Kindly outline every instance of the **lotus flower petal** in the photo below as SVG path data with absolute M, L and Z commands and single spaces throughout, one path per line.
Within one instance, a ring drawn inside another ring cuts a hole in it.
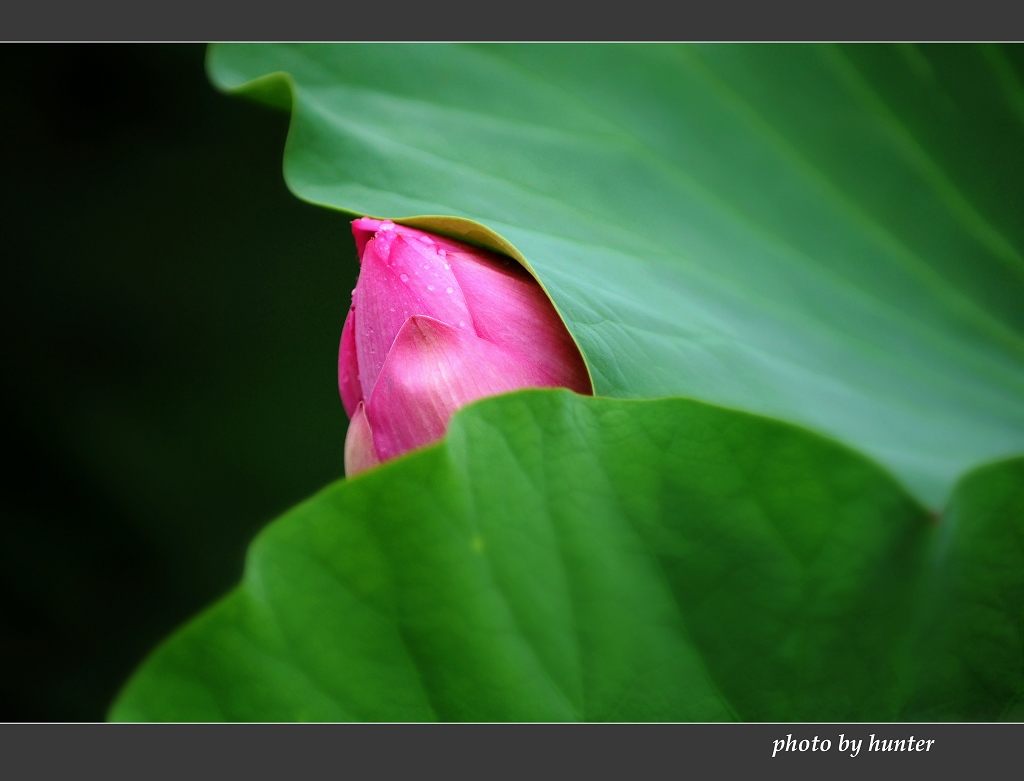
M 472 329 L 472 318 L 454 275 L 439 256 L 431 250 L 423 251 L 415 245 L 419 242 L 390 231 L 382 231 L 364 245 L 360 275 L 355 294 L 355 340 L 363 399 L 370 397 L 387 355 L 400 329 L 411 315 L 422 314 L 438 318 L 468 329 Z
M 359 379 L 359 372 L 354 331 L 355 327 L 354 306 L 350 308 L 343 327 L 339 356 L 338 371 L 338 379 L 340 392 L 346 412 L 351 418 L 355 412 L 356 406 L 364 399 Z
M 393 231 L 408 238 L 413 238 L 449 251 L 464 247 L 461 243 L 415 228 L 395 223 L 389 220 L 380 220 L 367 217 L 357 218 L 352 223 L 352 229 L 358 255 L 362 256 L 366 244 L 379 231 Z
M 362 260 L 366 244 L 383 225 L 387 223 L 393 226 L 394 222 L 377 220 L 370 218 L 364 217 L 356 219 L 352 223 L 352 230 L 356 245 L 358 257 Z
M 350 475 L 442 438 L 452 414 L 463 405 L 482 397 L 526 387 L 566 387 L 588 395 L 593 389 L 583 358 L 546 294 L 528 272 L 510 259 L 471 245 L 384 220 L 358 218 L 351 224 L 361 262 L 361 271 L 343 332 L 339 358 L 339 386 L 345 407 L 352 417 L 345 448 L 346 471 Z
M 460 329 L 426 316 L 414 316 L 404 325 L 395 341 L 367 407 L 367 416 L 375 435 L 376 450 L 383 461 L 412 449 L 424 446 L 441 438 L 453 413 L 460 407 L 479 398 L 525 387 L 541 387 L 552 386 L 547 375 L 512 352 Z
M 418 239 L 391 232 L 382 232 L 374 242 L 388 247 L 387 263 L 400 277 L 404 274 L 408 279 L 403 281 L 423 308 L 419 313 L 428 315 L 463 328 L 472 328 L 473 319 L 457 279 L 446 257 L 439 255 L 434 244 L 427 244 L 424 239 Z
M 465 296 L 469 309 L 474 313 L 474 325 L 477 335 L 498 345 L 517 352 L 525 363 L 534 364 L 543 371 L 551 386 L 563 386 L 584 394 L 591 393 L 590 378 L 577 346 L 541 287 L 525 269 L 516 262 L 490 253 L 457 251 L 451 254 L 451 264 Z
M 347 476 L 351 477 L 380 463 L 380 459 L 375 449 L 372 431 L 365 412 L 365 404 L 360 401 L 353 412 L 346 437 L 344 452 L 345 471 Z

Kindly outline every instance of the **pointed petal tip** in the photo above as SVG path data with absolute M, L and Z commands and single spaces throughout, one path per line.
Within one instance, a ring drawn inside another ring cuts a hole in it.
M 372 431 L 365 412 L 365 404 L 360 400 L 353 414 L 346 437 L 344 449 L 344 462 L 346 476 L 350 478 L 374 467 L 380 463 L 374 444 Z
M 440 250 L 442 256 L 448 252 L 466 252 L 471 253 L 478 252 L 477 248 L 460 241 L 437 235 L 428 231 L 395 223 L 391 220 L 366 217 L 361 217 L 351 221 L 351 227 L 357 248 L 358 254 L 361 260 L 365 249 L 368 242 L 382 233 L 394 236 L 400 236 Z M 386 250 L 383 255 L 387 257 Z
M 366 217 L 362 217 L 352 221 L 351 228 L 356 245 L 358 256 L 361 262 L 363 257 L 366 245 L 374 235 L 381 227 L 384 221 Z
M 395 340 L 369 401 L 369 415 L 378 437 L 376 441 L 377 451 L 384 460 L 440 440 L 454 411 L 475 399 L 528 387 L 549 387 L 554 384 L 548 375 L 536 367 L 523 362 L 519 354 L 482 339 L 467 331 L 426 315 L 414 315 L 406 321 Z

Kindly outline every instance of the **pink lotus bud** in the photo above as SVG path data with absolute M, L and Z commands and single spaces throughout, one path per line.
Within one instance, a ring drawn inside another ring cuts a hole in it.
M 566 387 L 584 395 L 593 393 L 590 378 L 579 350 L 538 282 L 517 262 L 474 246 L 387 221 L 361 218 L 352 222 L 361 268 L 342 334 L 339 358 L 339 390 L 351 422 L 345 444 L 345 469 L 349 476 L 442 438 L 452 414 L 461 406 L 482 397 L 528 387 Z

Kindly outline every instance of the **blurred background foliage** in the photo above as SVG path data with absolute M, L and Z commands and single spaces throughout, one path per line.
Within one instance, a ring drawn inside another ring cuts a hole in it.
M 335 385 L 338 338 L 358 268 L 345 217 L 301 202 L 287 191 L 280 169 L 289 115 L 217 93 L 204 75 L 204 45 L 7 45 L 0 48 L 7 85 L 0 124 L 7 159 L 3 180 L 3 332 L 4 458 L 0 558 L 0 721 L 101 720 L 120 685 L 155 643 L 238 582 L 247 544 L 263 524 L 341 475 L 346 419 Z

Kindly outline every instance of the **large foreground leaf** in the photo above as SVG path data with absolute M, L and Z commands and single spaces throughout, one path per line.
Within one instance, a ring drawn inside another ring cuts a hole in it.
M 904 717 L 914 720 L 1024 720 L 1024 459 L 1017 459 L 980 469 L 965 480 L 954 496 L 931 555 L 924 592 L 924 609 L 915 638 L 912 696 Z
M 966 481 L 945 528 L 873 463 L 833 442 L 788 424 L 686 400 L 634 401 L 583 398 L 564 391 L 526 391 L 477 403 L 457 414 L 446 441 L 351 480 L 338 482 L 271 525 L 252 547 L 242 585 L 160 648 L 127 687 L 111 713 L 114 719 L 198 720 L 883 720 L 926 712 L 940 718 L 1019 717 L 1024 563 L 1024 460 L 992 467 Z M 972 672 L 984 676 L 985 687 L 974 687 Z
M 1024 451 L 1024 88 L 1020 47 L 977 46 L 361 45 L 231 45 L 212 47 L 208 66 L 215 83 L 294 110 L 284 169 L 291 188 L 304 199 L 358 213 L 380 216 L 452 215 L 486 224 L 433 223 L 520 254 L 546 286 L 585 353 L 599 394 L 621 397 L 688 396 L 801 423 L 850 443 L 888 466 L 917 497 L 938 508 L 961 473 L 982 461 Z

